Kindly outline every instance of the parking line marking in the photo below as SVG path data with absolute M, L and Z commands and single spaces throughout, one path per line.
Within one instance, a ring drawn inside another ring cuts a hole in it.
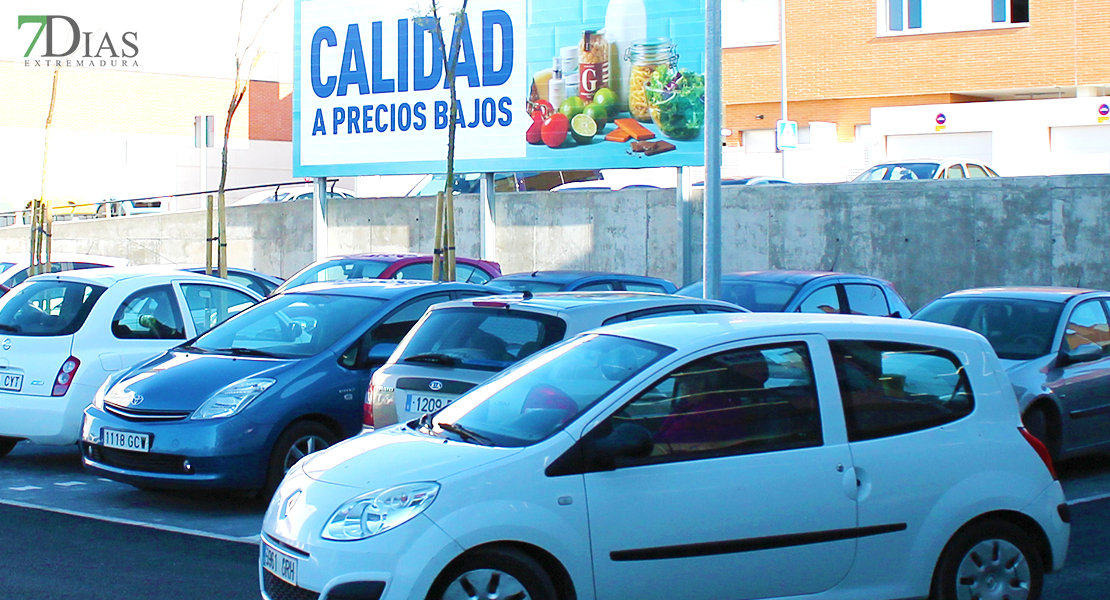
M 41 490 L 42 488 L 37 486 L 29 485 L 28 486 L 16 487 L 10 487 L 7 489 L 14 491 L 24 491 Z
M 0 504 L 24 508 L 33 509 L 106 522 L 142 527 L 150 529 L 196 536 L 223 541 L 256 545 L 260 543 L 260 534 L 243 537 L 238 537 L 202 531 L 149 523 L 144 522 L 68 510 L 5 499 L 0 499 Z
M 85 482 L 75 481 L 71 481 L 67 482 L 55 482 L 54 485 L 64 487 L 81 486 L 86 484 Z
M 1110 499 L 1110 493 L 1105 493 L 1094 496 L 1072 500 L 1067 502 L 1067 506 L 1072 506 L 1103 500 Z

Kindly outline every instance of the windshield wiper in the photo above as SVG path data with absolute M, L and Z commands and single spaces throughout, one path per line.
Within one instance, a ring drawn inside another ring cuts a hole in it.
M 277 354 L 258 349 L 239 347 L 217 348 L 215 352 L 227 353 L 240 356 L 268 357 L 275 358 L 280 358 Z
M 16 326 L 4 324 L 0 324 L 0 331 L 6 331 L 16 333 L 20 332 L 20 327 Z
M 184 352 L 206 353 L 210 351 L 190 344 L 188 345 L 183 345 L 178 347 L 177 350 L 186 351 Z
M 466 427 L 453 423 L 439 423 L 438 426 L 443 430 L 457 435 L 465 442 L 476 442 L 482 445 L 490 445 L 493 440 L 483 435 L 468 429 Z
M 457 359 L 446 354 L 438 353 L 425 353 L 407 357 L 402 360 L 405 362 L 423 362 L 437 364 L 445 366 L 454 366 L 458 363 Z

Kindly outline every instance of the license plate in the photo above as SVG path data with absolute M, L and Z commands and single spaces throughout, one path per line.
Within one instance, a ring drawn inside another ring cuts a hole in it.
M 297 586 L 297 563 L 296 559 L 273 548 L 264 541 L 262 545 L 263 553 L 262 561 L 264 569 L 293 586 Z
M 138 452 L 150 452 L 151 435 L 106 429 L 102 429 L 102 440 L 105 447 Z
M 405 406 L 406 412 L 413 413 L 428 413 L 437 411 L 452 403 L 456 399 L 446 397 L 421 394 L 408 394 Z
M 0 376 L 0 390 L 11 391 L 15 391 L 17 392 L 21 390 L 23 375 L 19 374 L 4 374 Z

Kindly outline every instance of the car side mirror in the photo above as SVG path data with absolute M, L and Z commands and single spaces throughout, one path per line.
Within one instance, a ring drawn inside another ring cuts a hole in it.
M 363 369 L 378 367 L 387 362 L 390 357 L 397 348 L 399 344 L 384 342 L 373 344 L 356 366 L 356 368 Z
M 651 434 L 644 427 L 629 423 L 624 423 L 614 426 L 606 422 L 596 430 L 598 435 L 590 435 L 583 448 L 585 461 L 585 466 L 588 471 L 615 471 L 617 459 L 645 457 L 651 454 L 654 444 Z
M 1092 362 L 1101 359 L 1103 355 L 1102 348 L 1096 344 L 1091 343 L 1081 345 L 1074 349 L 1062 350 L 1059 355 L 1057 365 L 1061 367 L 1073 364 L 1087 362 Z

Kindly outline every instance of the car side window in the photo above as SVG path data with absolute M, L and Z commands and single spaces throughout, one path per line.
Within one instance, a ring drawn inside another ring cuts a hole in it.
M 1063 344 L 1063 350 L 1074 350 L 1080 346 L 1087 344 L 1096 344 L 1106 353 L 1110 347 L 1110 324 L 1108 324 L 1107 315 L 1100 300 L 1090 300 L 1080 304 L 1074 309 L 1066 327 Z
M 651 450 L 640 457 L 618 458 L 617 467 L 623 467 L 818 446 L 822 444 L 821 422 L 812 366 L 806 344 L 799 342 L 731 350 L 699 359 L 680 367 L 639 395 L 607 419 L 601 430 L 624 436 L 632 428 L 646 439 L 650 436 Z
M 111 329 L 114 336 L 119 339 L 186 339 L 185 330 L 180 317 L 180 312 L 172 286 L 164 285 L 143 289 L 132 294 L 118 307 L 111 324 Z
M 451 300 L 450 294 L 445 293 L 419 298 L 404 305 L 364 334 L 340 356 L 339 363 L 348 368 L 354 368 L 361 362 L 358 358 L 366 356 L 375 345 L 382 344 L 399 344 L 404 337 L 424 314 L 431 305 Z
M 397 279 L 419 280 L 432 281 L 433 267 L 432 262 L 428 262 L 414 263 L 405 266 L 395 272 L 392 278 Z
M 671 307 L 647 309 L 608 318 L 603 323 L 604 326 L 612 323 L 667 316 L 684 315 L 691 315 L 699 313 L 694 307 L 680 307 Z
M 975 178 L 982 177 L 990 177 L 991 175 L 986 168 L 980 165 L 968 163 L 967 165 L 969 177 Z M 997 174 L 993 175 L 997 177 Z
M 973 394 L 963 365 L 952 353 L 938 348 L 900 343 L 865 341 L 830 341 L 846 418 L 849 441 L 854 442 L 904 434 L 935 427 L 960 419 L 971 413 L 974 406 Z
M 575 288 L 574 291 L 612 291 L 616 289 L 613 282 L 596 282 L 580 286 Z
M 958 178 L 965 178 L 965 174 L 962 165 L 952 165 L 946 169 L 944 177 L 945 178 L 953 179 Z
M 889 316 L 892 312 L 889 307 L 883 290 L 878 286 L 867 284 L 844 284 L 850 314 L 874 316 Z
M 796 312 L 809 313 L 814 313 L 837 314 L 841 312 L 840 299 L 835 285 L 828 285 L 817 290 L 808 296 L 799 306 Z
M 649 283 L 637 282 L 631 282 L 627 281 L 622 283 L 625 291 L 646 292 L 667 293 L 667 290 L 662 285 Z
M 260 283 L 253 278 L 245 275 L 233 273 L 228 273 L 228 280 L 243 286 L 257 293 L 262 296 L 266 296 L 268 292 Z
M 459 282 L 479 284 L 483 284 L 487 283 L 492 279 L 489 275 L 480 269 L 470 265 L 460 264 L 456 263 L 456 276 L 455 280 Z
M 254 305 L 255 301 L 249 296 L 238 291 L 224 287 L 204 284 L 182 284 L 181 287 L 189 313 L 195 327 L 197 336 L 204 333 L 216 325 L 246 309 Z

